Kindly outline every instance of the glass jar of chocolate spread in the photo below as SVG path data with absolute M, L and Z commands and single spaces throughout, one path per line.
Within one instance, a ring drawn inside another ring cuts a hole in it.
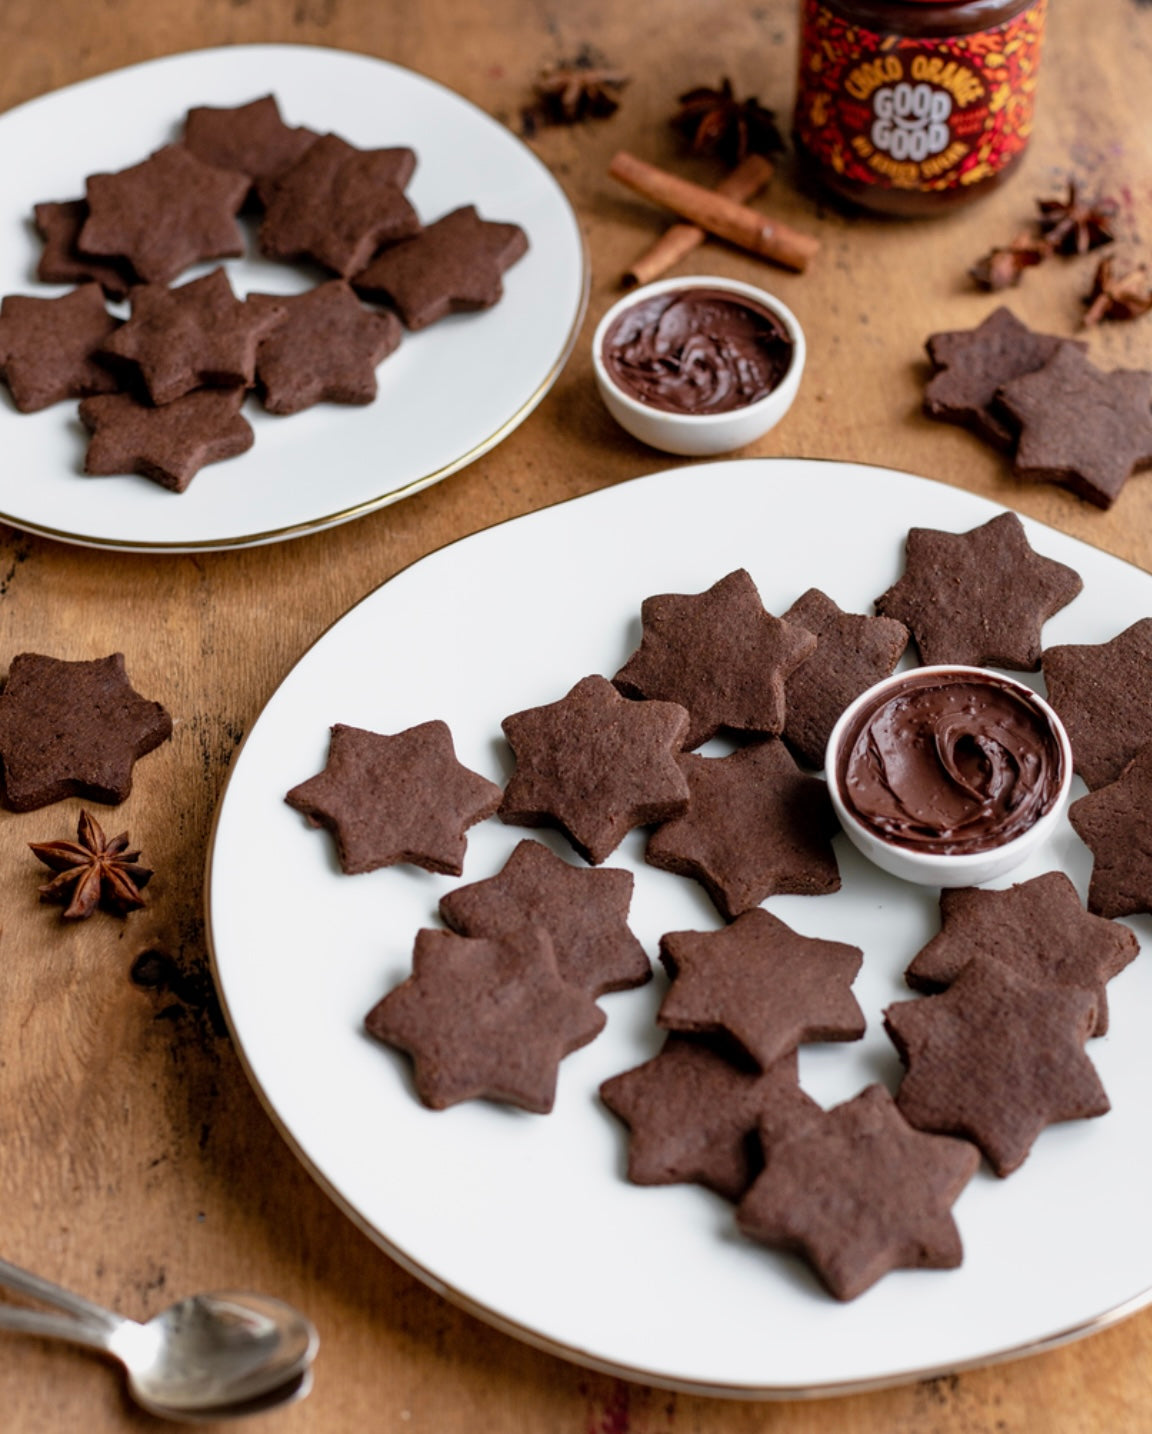
M 840 197 L 871 210 L 906 216 L 924 216 L 947 211 L 987 193 L 1017 167 L 1031 135 L 1047 0 L 801 0 L 800 72 L 794 126 L 798 154 L 811 173 Z

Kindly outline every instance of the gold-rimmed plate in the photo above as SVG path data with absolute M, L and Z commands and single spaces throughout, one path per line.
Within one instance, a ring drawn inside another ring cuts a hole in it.
M 295 1151 L 344 1209 L 389 1253 L 439 1291 L 495 1324 L 553 1353 L 639 1381 L 741 1397 L 793 1397 L 875 1387 L 1032 1352 L 1103 1326 L 1152 1298 L 1152 1224 L 1145 1210 L 1152 1172 L 1146 1101 L 1152 1085 L 1152 959 L 1146 950 L 1109 985 L 1110 1031 L 1087 1046 L 1113 1104 L 1107 1116 L 1046 1128 L 1022 1168 L 1000 1181 L 984 1166 L 954 1206 L 965 1258 L 957 1271 L 895 1271 L 850 1305 L 832 1300 L 799 1259 L 764 1250 L 738 1235 L 729 1204 L 696 1186 L 638 1187 L 624 1179 L 626 1132 L 597 1100 L 599 1082 L 648 1058 L 662 1041 L 653 1019 L 665 979 L 604 998 L 605 1031 L 561 1063 L 555 1110 L 541 1117 L 478 1101 L 433 1113 L 414 1098 L 406 1058 L 364 1036 L 365 1012 L 409 971 L 416 930 L 438 924 L 438 899 L 460 881 L 400 866 L 350 878 L 339 873 L 328 834 L 308 827 L 283 794 L 323 766 L 332 722 L 391 732 L 434 717 L 448 721 L 463 763 L 502 782 L 512 766 L 499 723 L 508 713 L 557 699 L 587 673 L 613 674 L 637 642 L 641 600 L 656 592 L 699 592 L 736 567 L 748 568 L 768 609 L 780 613 L 813 584 L 848 610 L 865 612 L 899 575 L 910 525 L 965 531 L 1004 510 L 978 496 L 902 473 L 848 464 L 749 458 L 656 473 L 462 539 L 399 574 L 340 619 L 302 658 L 258 717 L 234 766 L 219 810 L 207 886 L 214 963 L 229 1021 L 255 1087 Z M 901 1067 L 880 1020 L 885 1005 L 912 997 L 902 971 L 939 926 L 937 892 L 908 885 L 870 865 L 840 836 L 835 843 L 844 885 L 833 896 L 768 898 L 767 908 L 804 934 L 860 945 L 865 959 L 854 989 L 869 1022 L 862 1042 L 802 1048 L 800 1081 L 826 1107 L 876 1080 L 897 1086 Z M 1044 643 L 1101 642 L 1152 610 L 1152 576 L 1069 537 L 1025 519 L 1033 547 L 1081 572 L 1084 592 L 1045 625 Z M 635 876 L 631 925 L 653 958 L 664 931 L 717 928 L 721 920 L 696 883 L 644 864 L 645 833 L 633 831 L 607 862 Z M 462 883 L 492 876 L 527 834 L 580 861 L 557 834 L 507 827 L 492 819 L 471 828 Z M 1092 859 L 1065 819 L 1043 848 L 999 886 L 1059 868 L 1085 893 Z M 1147 947 L 1152 921 L 1130 922 Z
M 54 296 L 66 290 L 35 279 L 41 244 L 31 221 L 35 202 L 82 197 L 86 175 L 128 167 L 180 135 L 185 111 L 195 105 L 233 106 L 273 92 L 287 123 L 338 133 L 361 148 L 409 145 L 419 160 L 407 193 L 425 222 L 469 202 L 484 218 L 519 223 L 528 234 L 530 250 L 505 276 L 504 297 L 492 310 L 454 315 L 404 340 L 378 370 L 379 396 L 365 408 L 325 404 L 289 417 L 271 417 L 251 395 L 243 408 L 256 433 L 246 455 L 203 468 L 183 494 L 172 494 L 141 476 L 84 477 L 85 435 L 71 402 L 31 415 L 19 414 L 0 384 L 0 522 L 87 546 L 146 551 L 198 551 L 245 546 L 295 537 L 356 518 L 438 481 L 486 452 L 523 421 L 553 384 L 575 340 L 587 296 L 587 261 L 578 222 L 564 193 L 549 171 L 516 136 L 473 104 L 433 81 L 383 60 L 330 49 L 269 44 L 205 50 L 147 62 L 51 93 L 0 116 L 0 292 Z M 224 262 L 236 291 L 298 292 L 324 276 L 260 258 L 251 229 L 246 257 Z M 213 267 L 201 264 L 178 278 L 181 284 Z

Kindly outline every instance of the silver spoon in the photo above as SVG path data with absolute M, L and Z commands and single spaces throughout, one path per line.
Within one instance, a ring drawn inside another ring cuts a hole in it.
M 164 1418 L 207 1419 L 236 1417 L 306 1394 L 318 1345 L 317 1331 L 306 1317 L 277 1299 L 256 1294 L 198 1294 L 181 1301 L 144 1323 L 129 1320 L 1 1259 L 0 1284 L 51 1306 L 61 1314 L 0 1304 L 0 1329 L 65 1339 L 114 1357 L 127 1371 L 129 1392 L 141 1406 Z

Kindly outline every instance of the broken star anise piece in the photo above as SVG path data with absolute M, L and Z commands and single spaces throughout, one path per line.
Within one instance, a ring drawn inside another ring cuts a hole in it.
M 1051 248 L 1065 254 L 1081 255 L 1112 242 L 1115 238 L 1113 222 L 1117 206 L 1113 200 L 1100 198 L 1091 201 L 1081 199 L 1077 182 L 1069 181 L 1066 199 L 1037 200 L 1040 227 Z
M 535 103 L 522 112 L 526 131 L 532 132 L 538 123 L 558 125 L 574 125 L 591 118 L 607 118 L 619 108 L 618 92 L 629 82 L 629 76 L 620 70 L 607 66 L 591 50 L 584 50 L 572 60 L 563 61 L 541 72 L 534 82 Z
M 1140 264 L 1122 273 L 1117 273 L 1111 256 L 1100 261 L 1094 276 L 1092 288 L 1084 300 L 1088 306 L 1083 322 L 1088 326 L 1104 320 L 1122 321 L 1134 319 L 1152 311 L 1152 279 L 1147 265 Z
M 761 105 L 754 96 L 740 101 L 734 94 L 731 81 L 725 76 L 719 88 L 697 87 L 679 96 L 679 109 L 670 122 L 689 140 L 691 152 L 697 154 L 715 154 L 735 166 L 751 153 L 770 155 L 782 151 L 784 143 L 772 111 Z
M 1018 285 L 1024 269 L 1040 264 L 1052 251 L 1051 245 L 1044 239 L 1021 233 L 1008 245 L 994 248 L 976 262 L 969 270 L 970 277 L 981 287 L 994 291 Z
M 121 916 L 144 905 L 141 889 L 154 873 L 138 863 L 139 851 L 129 851 L 126 831 L 108 841 L 101 827 L 87 811 L 80 812 L 76 842 L 62 841 L 29 844 L 37 858 L 58 874 L 40 888 L 40 900 L 66 904 L 63 919 L 78 920 L 91 916 L 99 904 Z

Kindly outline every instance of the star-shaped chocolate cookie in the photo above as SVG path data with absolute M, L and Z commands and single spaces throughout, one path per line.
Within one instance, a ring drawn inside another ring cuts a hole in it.
M 134 762 L 167 740 L 173 730 L 170 716 L 160 703 L 143 698 L 129 683 L 123 654 L 117 652 L 101 659 L 70 661 L 28 652 L 14 657 L 0 699 L 0 758 L 3 764 L 5 795 L 9 808 L 24 812 L 73 796 L 116 805 L 130 794 Z
M 646 598 L 641 607 L 642 643 L 613 679 L 620 690 L 630 697 L 676 701 L 688 709 L 692 723 L 683 745 L 695 748 L 724 728 L 763 734 L 779 734 L 785 722 L 785 682 L 794 669 L 816 649 L 816 636 L 768 613 L 750 576 L 740 568 L 721 579 L 705 592 L 694 595 L 667 594 Z
M 235 217 L 250 187 L 248 175 L 204 163 L 182 145 L 172 143 L 142 162 L 119 172 L 89 176 L 85 187 L 89 213 L 76 243 L 84 253 L 125 259 L 143 283 L 166 284 L 194 262 L 243 254 L 244 239 Z
M 904 573 L 897 582 L 876 600 L 876 612 L 902 622 L 911 630 L 923 663 L 992 666 L 1034 671 L 1040 667 L 1042 624 L 1081 592 L 1082 580 L 1072 568 L 1040 555 L 1030 546 L 1021 520 L 1008 511 L 969 531 L 958 533 L 912 527 L 907 537 Z
M 95 357 L 100 348 L 121 322 L 106 311 L 100 286 L 87 282 L 71 292 L 55 299 L 9 294 L 0 303 L 0 376 L 6 382 L 17 410 L 28 414 L 65 399 L 114 392 L 121 386 L 113 373 Z
M 1137 751 L 1152 738 L 1152 618 L 1143 618 L 1128 627 L 1107 642 L 1099 644 L 1068 644 L 1045 649 L 1042 663 L 1048 699 L 1064 723 L 1071 743 L 1075 768 L 1091 790 L 1115 780 Z
M 768 1149 L 765 1169 L 737 1209 L 737 1222 L 744 1235 L 773 1248 L 797 1251 L 806 1258 L 834 1296 L 845 1301 L 859 1296 L 887 1272 L 900 1268 L 954 1268 L 962 1262 L 962 1245 L 950 1209 L 978 1167 L 979 1154 L 968 1142 L 915 1131 L 904 1121 L 885 1088 L 873 1084 L 850 1101 L 820 1114 Z
M 1029 981 L 1088 989 L 1097 997 L 1095 1035 L 1105 1034 L 1109 1022 L 1105 985 L 1135 958 L 1140 948 L 1132 929 L 1086 912 L 1071 881 L 1063 872 L 1052 871 L 1004 890 L 957 888 L 943 890 L 940 897 L 941 931 L 918 952 L 904 974 L 912 989 L 932 993 L 946 988 L 972 959 L 995 958 Z
M 800 759 L 815 769 L 823 768 L 827 740 L 838 717 L 857 696 L 874 683 L 891 674 L 908 644 L 908 628 L 894 619 L 843 612 L 832 599 L 815 587 L 803 594 L 783 615 L 781 620 L 812 632 L 818 640 L 815 650 L 786 678 L 784 740 Z
M 1064 344 L 1040 370 L 1005 383 L 999 391 L 999 401 L 1021 428 L 1014 463 L 1014 475 L 1025 481 L 1061 484 L 1099 507 L 1109 508 L 1133 471 L 1152 466 L 1152 372 L 1141 370 L 1103 371 L 1095 367 L 1080 349 Z
M 174 492 L 183 492 L 203 466 L 240 455 L 253 445 L 253 431 L 240 412 L 244 392 L 239 389 L 199 389 L 159 408 L 144 404 L 127 394 L 102 395 L 83 400 L 78 411 L 81 421 L 91 434 L 84 465 L 85 473 L 96 476 L 137 473 Z
M 369 266 L 353 276 L 353 287 L 366 298 L 392 302 L 409 330 L 421 329 L 450 313 L 488 308 L 498 302 L 503 293 L 502 274 L 528 250 L 527 236 L 518 225 L 481 219 L 471 204 L 448 213 L 412 238 L 386 248 Z
M 1022 1164 L 1042 1130 L 1054 1122 L 1102 1115 L 1110 1103 L 1083 1045 L 1096 1025 L 1096 995 L 1083 989 L 1031 983 L 996 960 L 976 960 L 964 967 L 946 992 L 892 1005 L 884 1012 L 884 1024 L 907 1069 L 895 1099 L 903 1115 L 918 1129 L 966 1137 L 979 1146 L 998 1175 L 1007 1176 Z
M 1120 917 L 1152 910 L 1152 743 L 1141 748 L 1116 780 L 1079 799 L 1069 808 L 1069 819 L 1076 832 L 1093 853 L 1094 860 L 1088 895 L 1088 908 L 1102 917 Z
M 513 825 L 558 827 L 586 860 L 596 866 L 608 857 L 631 828 L 662 821 L 685 810 L 689 786 L 676 760 L 689 724 L 686 710 L 672 702 L 633 702 L 621 696 L 608 680 L 596 674 L 583 679 L 561 700 L 505 717 L 501 726 L 518 762 L 499 809 L 500 820 Z
M 331 133 L 318 138 L 297 162 L 281 174 L 267 197 L 267 206 L 260 232 L 260 247 L 267 256 L 283 260 L 311 259 L 347 279 L 363 268 L 381 245 L 419 232 L 420 220 L 402 191 L 415 169 L 414 151 L 406 148 L 362 150 Z
M 531 926 L 544 928 L 551 937 L 561 977 L 595 996 L 644 984 L 651 978 L 652 968 L 646 952 L 627 924 L 633 886 L 632 873 L 617 869 L 591 870 L 571 865 L 537 841 L 520 841 L 498 875 L 454 890 L 441 898 L 439 912 L 445 923 L 462 935 L 498 938 Z
M 588 994 L 560 979 L 549 937 L 540 929 L 528 929 L 518 936 L 500 939 L 468 938 L 450 932 L 421 930 L 416 937 L 412 975 L 368 1012 L 365 1024 L 369 1034 L 411 1055 L 417 1092 L 427 1106 L 440 1110 L 468 1099 L 489 1098 L 542 1114 L 552 1110 L 560 1059 L 593 1039 L 602 1028 L 606 1019 Z
M 450 730 L 445 722 L 434 719 L 389 736 L 341 724 L 333 725 L 325 770 L 287 792 L 286 802 L 305 815 L 312 825 L 326 827 L 334 837 L 342 870 L 349 875 L 399 863 L 410 863 L 430 871 L 460 876 L 462 872 L 467 828 L 494 813 L 501 799 L 500 787 L 458 762 Z
M 37 267 L 37 276 L 42 282 L 76 284 L 93 281 L 99 284 L 108 299 L 123 300 L 138 279 L 129 264 L 122 260 L 83 254 L 78 247 L 78 236 L 88 216 L 88 206 L 84 199 L 70 201 L 37 203 L 34 207 L 35 226 L 45 243 Z
M 102 344 L 102 353 L 135 366 L 154 405 L 164 405 L 198 387 L 250 387 L 254 381 L 257 346 L 287 312 L 282 304 L 255 305 L 236 297 L 224 269 L 218 268 L 201 278 L 173 288 L 154 284 L 138 286 L 131 294 L 131 317 Z
M 801 771 L 781 741 L 770 739 L 718 759 L 685 753 L 679 760 L 690 790 L 687 811 L 663 824 L 650 836 L 644 858 L 649 865 L 698 880 L 726 920 L 732 920 L 776 892 L 815 896 L 840 889 L 840 876 L 831 838 L 840 830 L 824 782 Z
M 261 339 L 256 356 L 256 374 L 267 411 L 283 415 L 297 413 L 319 402 L 367 404 L 377 396 L 376 367 L 397 348 L 402 336 L 401 325 L 393 314 L 365 309 L 345 282 L 334 280 L 298 295 L 249 294 L 247 302 L 258 313 L 265 309 L 281 312 L 271 332 Z
M 667 1029 L 696 1034 L 726 1033 L 764 1069 L 804 1042 L 857 1040 L 864 1034 L 866 1020 L 850 989 L 863 961 L 859 947 L 801 935 L 767 911 L 759 908 L 743 914 L 729 926 L 714 932 L 679 931 L 665 934 L 660 943 L 660 957 L 672 981 L 657 1015 L 657 1024 Z
M 1041 368 L 1063 344 L 1082 349 L 1083 345 L 1056 336 L 1034 332 L 1003 305 L 992 312 L 974 329 L 933 334 L 927 341 L 927 351 L 936 370 L 924 391 L 924 411 L 931 417 L 966 426 L 985 439 L 1003 448 L 1014 447 L 1018 428 L 997 402 L 997 394 L 1004 383 Z
M 763 1072 L 741 1067 L 703 1041 L 670 1034 L 660 1052 L 642 1065 L 606 1080 L 600 1087 L 601 1100 L 629 1129 L 627 1178 L 640 1186 L 698 1182 L 734 1202 L 740 1199 L 764 1164 L 757 1127 L 762 1119 L 777 1135 L 821 1110 L 799 1087 L 795 1051 L 784 1056 Z
M 185 147 L 206 163 L 246 174 L 262 199 L 267 197 L 282 174 L 294 165 L 320 136 L 305 127 L 293 128 L 283 122 L 275 96 L 269 94 L 243 105 L 228 107 L 196 106 L 187 111 L 183 140 Z

